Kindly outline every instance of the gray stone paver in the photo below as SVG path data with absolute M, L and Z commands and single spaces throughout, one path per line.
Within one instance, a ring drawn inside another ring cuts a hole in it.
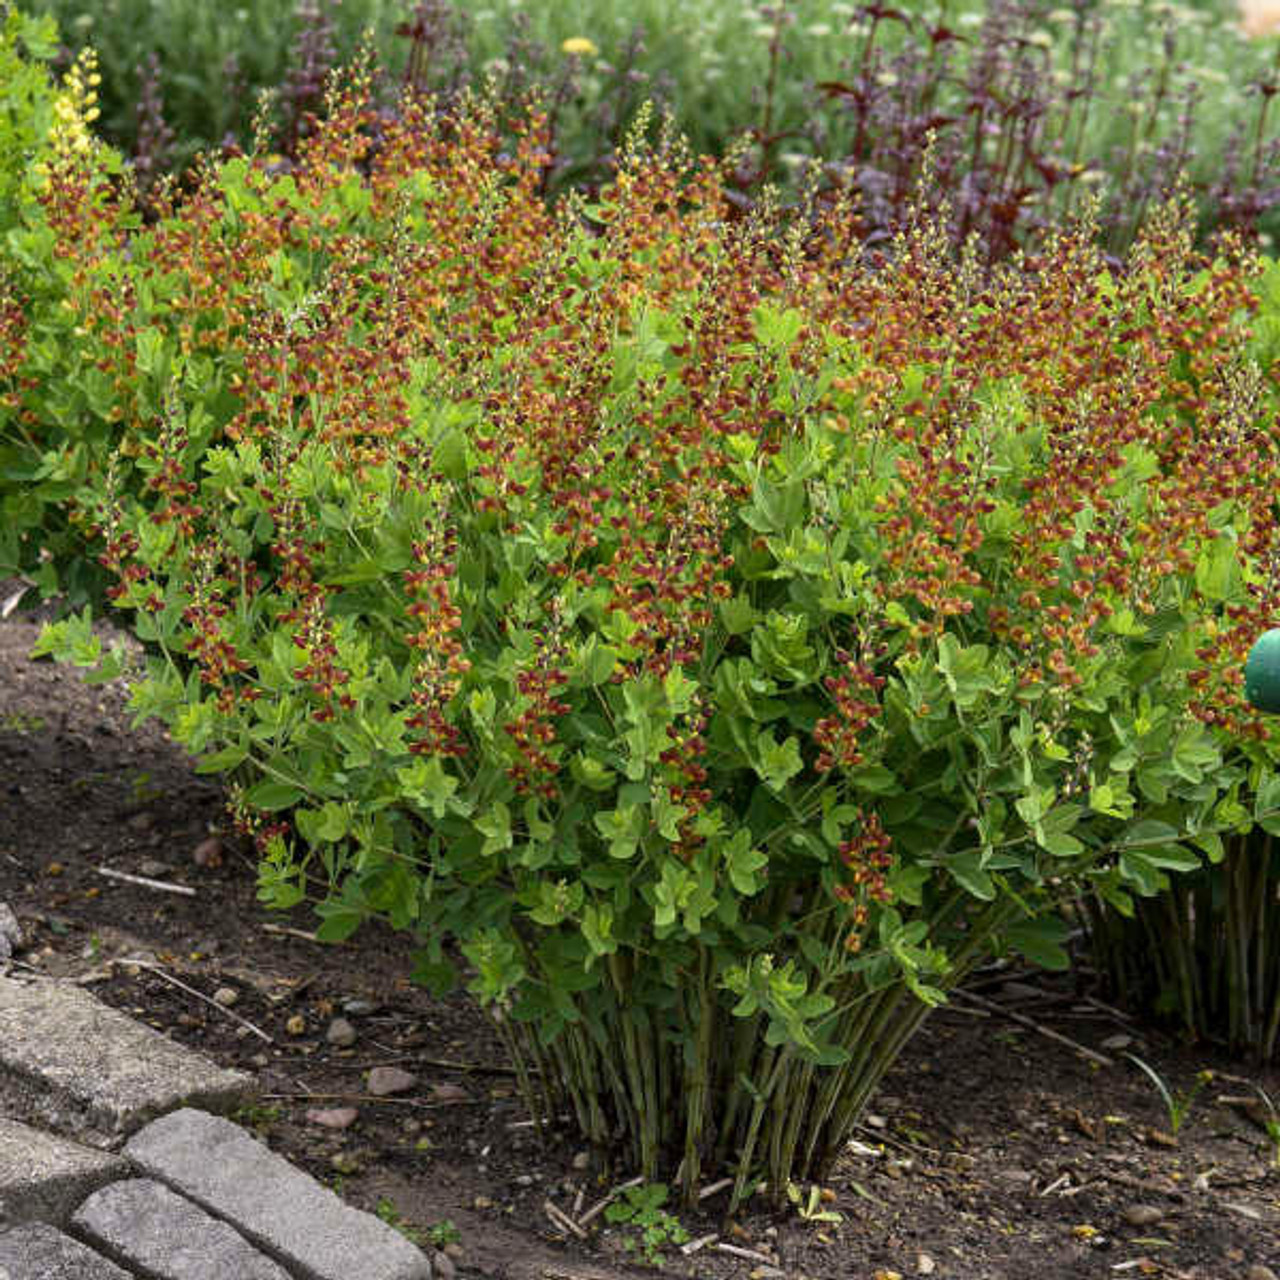
M 73 1210 L 88 1194 L 129 1170 L 127 1164 L 121 1157 L 106 1154 L 0 1116 L 0 1222 L 20 1223 L 40 1220 L 60 1225 L 65 1222 Z
M 129 1274 L 107 1259 L 47 1224 L 31 1223 L 0 1231 L 0 1280 L 132 1280 Z
M 222 1110 L 245 1100 L 253 1091 L 253 1081 L 242 1073 L 225 1071 L 199 1055 L 104 1004 L 74 985 L 46 980 L 23 981 L 0 977 L 0 1070 L 74 1102 L 87 1121 L 118 1133 L 128 1133 L 153 1117 L 186 1103 Z
M 249 1240 L 307 1280 L 430 1280 L 433 1268 L 420 1250 L 383 1221 L 343 1203 L 333 1192 L 226 1120 L 188 1107 L 152 1122 L 130 1139 L 123 1152 L 138 1168 L 235 1225 Z
M 133 1268 L 165 1280 L 291 1280 L 284 1270 L 249 1244 L 231 1225 L 210 1216 L 197 1206 L 161 1184 L 148 1179 L 133 1178 L 113 1183 L 95 1192 L 74 1215 L 71 1225 L 80 1235 L 102 1251 Z

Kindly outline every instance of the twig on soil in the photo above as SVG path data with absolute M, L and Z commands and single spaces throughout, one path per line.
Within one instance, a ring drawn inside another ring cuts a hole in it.
M 759 1252 L 720 1242 L 713 1246 L 716 1251 L 726 1253 L 743 1259 L 762 1263 L 770 1266 L 775 1265 L 773 1259 L 769 1256 Z
M 319 942 L 314 932 L 309 932 L 296 928 L 269 923 L 263 923 L 260 927 L 265 932 L 270 934 L 293 937 L 306 941 L 315 943 Z
M 268 1044 L 276 1043 L 271 1036 L 256 1025 L 180 980 L 167 973 L 160 965 L 132 958 L 126 957 L 113 962 L 144 969 L 201 1001 L 243 1026 Z
M 1092 996 L 1085 996 L 1082 1002 L 1091 1006 L 1125 1024 L 1132 1024 L 1134 1019 L 1122 1011 Z
M 990 1001 L 967 990 L 955 989 L 951 994 L 1010 1019 L 1033 1030 L 1042 1036 L 1072 1049 L 1081 1055 L 1103 1067 L 1115 1067 L 1114 1060 L 1083 1045 L 1022 1014 L 1004 1007 L 997 1002 Z
M 698 1196 L 700 1202 L 733 1185 L 734 1179 L 729 1177 L 725 1177 L 699 1190 Z
M 532 1119 L 509 1122 L 506 1126 L 508 1131 L 539 1127 L 546 1127 L 556 1123 L 569 1123 L 573 1118 L 568 1114 L 546 1119 Z
M 1063 1173 L 1062 1175 L 1042 1189 L 1039 1193 L 1039 1197 L 1047 1197 L 1066 1184 L 1070 1183 L 1071 1173 Z
M 194 888 L 124 872 L 109 867 L 96 867 L 95 869 L 101 876 L 156 890 L 195 898 L 197 892 Z
M 718 1241 L 719 1237 L 718 1233 L 712 1233 L 691 1241 L 681 1247 L 681 1254 L 689 1256 Z
M 412 1054 L 404 1054 L 375 1060 L 329 1063 L 334 1069 L 347 1070 L 366 1070 L 373 1067 L 410 1063 L 420 1066 L 427 1066 L 467 1075 L 475 1074 L 484 1075 L 513 1076 L 519 1073 L 513 1067 L 439 1059 Z M 530 1068 L 529 1073 L 534 1074 L 535 1070 Z
M 609 1206 L 622 1192 L 632 1187 L 641 1185 L 644 1181 L 643 1176 L 638 1176 L 615 1187 L 601 1200 L 584 1214 L 579 1220 L 579 1225 L 584 1228 Z
M 588 1234 L 579 1224 L 575 1222 L 549 1199 L 544 1201 L 544 1211 L 549 1220 L 559 1229 L 570 1233 L 583 1240 L 588 1239 Z
M 450 1108 L 462 1105 L 482 1105 L 487 1099 L 462 1099 L 446 1102 L 431 1102 L 416 1098 L 385 1097 L 368 1094 L 330 1093 L 300 1093 L 262 1094 L 263 1100 L 298 1101 L 339 1101 L 364 1105 L 401 1105 L 433 1110 Z

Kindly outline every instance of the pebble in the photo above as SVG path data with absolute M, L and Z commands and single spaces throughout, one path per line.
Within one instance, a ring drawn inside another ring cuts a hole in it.
M 229 1008 L 237 1003 L 240 998 L 240 993 L 232 987 L 223 986 L 217 989 L 212 997 L 214 1002 L 223 1008 Z
M 160 878 L 169 874 L 171 870 L 170 864 L 154 859 L 145 859 L 139 865 L 138 870 L 141 875 L 152 878 Z
M 584 1171 L 590 1166 L 590 1153 L 584 1150 L 576 1153 L 572 1159 L 572 1168 L 576 1171 Z
M 352 1016 L 366 1016 L 376 1011 L 380 1006 L 374 1001 L 363 998 L 352 998 L 343 1001 L 342 1008 L 345 1013 Z
M 357 1038 L 357 1033 L 353 1025 L 345 1018 L 339 1017 L 333 1019 L 326 1032 L 326 1040 L 334 1046 L 344 1048 L 353 1045 Z
M 1149 1227 L 1161 1221 L 1165 1216 L 1164 1212 L 1158 1207 L 1146 1204 L 1137 1203 L 1126 1207 L 1122 1212 L 1123 1218 L 1129 1225 L 1140 1228 Z
M 285 1025 L 286 1032 L 292 1036 L 300 1036 L 304 1034 L 307 1028 L 305 1016 L 301 1014 L 295 1014 L 288 1019 Z
M 937 1265 L 934 1259 L 926 1253 L 922 1252 L 918 1254 L 916 1261 L 916 1269 L 918 1274 L 924 1276 L 932 1275 L 935 1272 Z
M 1268 1266 L 1261 1264 L 1253 1264 L 1248 1270 L 1246 1274 L 1246 1280 L 1278 1280 L 1276 1273 Z
M 367 1091 L 374 1096 L 384 1096 L 407 1091 L 417 1083 L 417 1076 L 398 1067 L 376 1067 L 370 1070 L 367 1080 Z
M 1134 1043 L 1133 1037 L 1123 1033 L 1117 1033 L 1103 1040 L 1100 1045 L 1102 1049 L 1113 1052 L 1118 1052 L 1128 1048 Z
M 328 1109 L 311 1109 L 306 1112 L 306 1118 L 308 1122 L 332 1129 L 341 1130 L 348 1128 L 358 1119 L 358 1112 L 354 1106 Z
M 433 1277 L 437 1280 L 455 1280 L 456 1272 L 456 1267 L 452 1258 L 442 1250 L 438 1250 L 433 1253 L 431 1260 Z

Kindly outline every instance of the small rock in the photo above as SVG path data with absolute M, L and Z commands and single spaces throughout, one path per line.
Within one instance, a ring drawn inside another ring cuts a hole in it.
M 520 1186 L 527 1187 L 534 1185 L 535 1180 L 532 1174 L 521 1174 L 516 1176 L 515 1183 Z
M 333 1019 L 326 1032 L 326 1040 L 332 1045 L 342 1048 L 348 1047 L 355 1043 L 357 1037 L 357 1033 L 354 1027 L 346 1018 L 339 1017 Z
M 924 1276 L 931 1275 L 935 1272 L 937 1265 L 934 1259 L 928 1254 L 922 1252 L 917 1255 L 916 1264 L 917 1273 Z
M 456 1274 L 456 1267 L 452 1258 L 442 1250 L 435 1250 L 431 1256 L 432 1273 L 434 1280 L 455 1280 Z
M 482 1211 L 494 1208 L 494 1202 L 490 1197 L 479 1195 L 473 1199 L 473 1208 L 478 1211 Z
M 375 1067 L 369 1071 L 366 1087 L 369 1093 L 375 1096 L 384 1096 L 407 1091 L 417 1083 L 417 1076 L 398 1067 Z
M 214 1002 L 223 1008 L 229 1008 L 236 1004 L 240 998 L 240 992 L 230 987 L 225 986 L 217 989 L 212 997 Z
M 472 1101 L 471 1095 L 462 1087 L 450 1082 L 439 1082 L 431 1086 L 431 1096 L 433 1101 L 444 1104 L 466 1103 Z
M 379 1006 L 375 1001 L 363 998 L 352 998 L 342 1002 L 342 1008 L 345 1013 L 352 1016 L 366 1016 L 378 1010 Z
M 571 1164 L 573 1169 L 580 1172 L 589 1168 L 591 1156 L 588 1151 L 583 1150 L 578 1152 L 573 1156 Z
M 1156 1206 L 1138 1203 L 1126 1207 L 1122 1212 L 1122 1216 L 1129 1225 L 1139 1228 L 1150 1227 L 1161 1221 L 1165 1216 L 1164 1212 Z
M 444 1246 L 443 1252 L 449 1257 L 455 1261 L 460 1261 L 465 1255 L 465 1247 L 456 1241 L 451 1241 Z
M 306 1118 L 308 1122 L 332 1129 L 343 1130 L 350 1127 L 358 1118 L 358 1110 L 353 1107 L 343 1107 L 330 1109 L 311 1109 L 306 1112 Z
M 286 1032 L 292 1036 L 301 1036 L 306 1032 L 307 1026 L 305 1016 L 301 1014 L 295 1014 L 287 1020 L 285 1026 Z
M 877 1130 L 884 1130 L 889 1126 L 886 1118 L 880 1115 L 869 1113 L 864 1116 L 865 1123 L 870 1127 Z
M 1251 1265 L 1246 1273 L 1246 1280 L 1278 1280 L 1276 1273 L 1268 1266 L 1261 1264 Z
M 22 928 L 14 912 L 7 903 L 0 903 L 0 961 L 7 960 L 24 945 L 24 936 Z
M 151 858 L 142 860 L 138 867 L 139 874 L 151 878 L 160 878 L 168 875 L 171 869 L 168 863 Z
M 191 852 L 191 861 L 199 867 L 212 868 L 220 867 L 222 860 L 222 846 L 220 838 L 216 836 L 210 836 L 197 844 Z
M 133 831 L 144 832 L 150 829 L 154 824 L 155 819 L 153 814 L 145 811 L 134 814 L 128 820 L 128 825 Z
M 1101 1044 L 1101 1049 L 1112 1052 L 1120 1052 L 1130 1047 L 1134 1042 L 1133 1037 L 1124 1033 L 1117 1033 L 1103 1040 Z

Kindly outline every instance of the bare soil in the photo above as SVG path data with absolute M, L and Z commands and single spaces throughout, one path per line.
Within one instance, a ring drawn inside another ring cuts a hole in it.
M 682 1221 L 695 1240 L 715 1236 L 691 1254 L 666 1246 L 660 1272 L 637 1258 L 633 1231 L 596 1216 L 578 1239 L 546 1205 L 576 1221 L 633 1172 L 583 1148 L 568 1125 L 540 1139 L 528 1124 L 502 1052 L 484 1021 L 461 997 L 436 1001 L 405 981 L 407 947 L 390 932 L 372 927 L 338 948 L 307 940 L 314 918 L 266 912 L 256 901 L 251 853 L 225 834 L 220 795 L 155 725 L 131 729 L 122 686 L 84 686 L 76 672 L 27 659 L 40 623 L 19 611 L 0 625 L 0 893 L 27 929 L 19 964 L 78 977 L 97 995 L 223 1064 L 256 1073 L 263 1102 L 242 1117 L 274 1147 L 360 1205 L 438 1239 L 455 1237 L 459 1271 L 508 1280 L 615 1280 L 642 1275 L 843 1280 L 924 1276 L 965 1280 L 1139 1276 L 1264 1280 L 1280 1269 L 1280 1152 L 1264 1130 L 1265 1114 L 1242 1103 L 1260 1086 L 1280 1105 L 1280 1072 L 1231 1061 L 1209 1045 L 1182 1045 L 1100 1003 L 1086 968 L 1064 977 L 991 968 L 971 988 L 988 1008 L 961 999 L 931 1018 L 892 1073 L 818 1205 L 838 1222 L 758 1210 L 729 1223 L 715 1194 Z M 1189 1089 L 1202 1069 L 1214 1070 L 1174 1140 L 1167 1111 L 1151 1081 L 1124 1056 L 1127 1049 L 1152 1064 L 1175 1093 Z M 393 1065 L 417 1077 L 406 1091 L 379 1097 L 368 1092 L 369 1070 Z M 1012 1011 L 1112 1060 L 1104 1067 L 1008 1016 Z M 351 1023 L 356 1040 L 341 1048 L 326 1038 L 336 1017 Z M 187 895 L 107 876 L 117 871 L 194 891 Z M 349 1128 L 325 1125 L 343 1108 L 355 1108 Z

